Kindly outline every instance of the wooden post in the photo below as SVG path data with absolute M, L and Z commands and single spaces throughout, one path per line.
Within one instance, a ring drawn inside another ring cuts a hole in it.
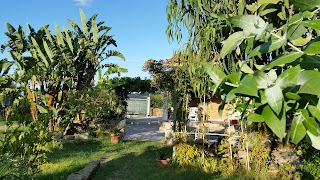
M 147 98 L 147 110 L 146 117 L 150 117 L 151 105 L 150 94 Z

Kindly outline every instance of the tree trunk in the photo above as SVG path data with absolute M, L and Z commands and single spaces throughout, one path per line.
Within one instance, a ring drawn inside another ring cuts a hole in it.
M 32 117 L 33 120 L 36 124 L 37 120 L 37 114 L 36 105 L 33 99 L 34 99 L 34 95 L 32 91 L 29 89 L 27 91 L 27 98 L 30 105 L 30 110 Z
M 163 110 L 162 119 L 165 121 L 169 120 L 168 119 L 168 92 L 163 92 Z
M 173 130 L 176 131 L 176 127 L 177 115 L 177 107 L 178 109 L 177 104 L 178 96 L 177 91 L 174 87 L 172 98 L 173 112 Z

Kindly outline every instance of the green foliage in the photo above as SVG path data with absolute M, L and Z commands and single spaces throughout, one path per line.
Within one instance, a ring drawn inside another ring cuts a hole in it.
M 189 166 L 194 165 L 196 160 L 201 158 L 202 150 L 198 148 L 198 147 L 194 145 L 190 145 L 186 143 L 180 143 L 175 147 L 175 151 L 174 162 L 178 167 L 185 168 Z
M 320 74 L 317 60 L 320 53 L 319 48 L 318 26 L 319 0 L 314 0 L 311 7 L 310 2 L 294 1 L 265 1 L 261 0 L 253 1 L 229 1 L 223 0 L 214 2 L 207 0 L 196 3 L 191 0 L 180 2 L 170 0 L 167 11 L 169 24 L 167 34 L 170 39 L 181 40 L 181 28 L 186 27 L 188 40 L 184 50 L 187 60 L 192 59 L 196 55 L 200 57 L 207 73 L 214 84 L 213 93 L 222 95 L 223 99 L 233 102 L 239 99 L 247 98 L 252 105 L 244 109 L 242 118 L 247 119 L 246 112 L 249 111 L 257 115 L 251 115 L 249 119 L 254 121 L 265 122 L 277 137 L 283 139 L 288 131 L 291 142 L 298 144 L 302 139 L 307 138 L 315 148 L 319 149 L 319 123 L 311 119 L 317 119 L 317 112 L 319 108 L 319 82 Z M 235 77 L 240 77 L 235 83 L 229 82 Z M 291 124 L 288 130 L 286 124 Z
M 288 163 L 282 163 L 279 168 L 281 179 L 301 179 L 301 174 L 297 169 L 296 167 Z
M 150 103 L 152 108 L 162 108 L 163 106 L 163 95 L 161 94 L 151 94 L 150 97 Z
M 24 31 L 21 25 L 16 28 L 8 23 L 6 25 L 8 32 L 4 33 L 8 39 L 6 43 L 0 46 L 2 53 L 7 52 L 10 57 L 10 61 L 6 59 L 0 61 L 0 100 L 1 104 L 6 105 L 5 109 L 6 113 L 6 124 L 9 128 L 1 142 L 1 154 L 9 153 L 15 158 L 20 158 L 28 168 L 25 173 L 30 174 L 37 169 L 44 161 L 46 152 L 60 147 L 60 145 L 53 141 L 51 132 L 55 130 L 61 130 L 74 120 L 79 120 L 83 118 L 94 121 L 104 118 L 118 117 L 123 115 L 125 109 L 115 92 L 110 86 L 106 87 L 95 85 L 94 80 L 94 76 L 98 70 L 108 66 L 100 63 L 112 56 L 118 57 L 123 60 L 126 58 L 119 52 L 114 50 L 106 50 L 111 46 L 117 46 L 116 41 L 108 33 L 111 28 L 104 25 L 104 22 L 96 22 L 97 14 L 87 20 L 82 10 L 80 8 L 81 27 L 79 27 L 76 21 L 68 20 L 71 30 L 62 26 L 62 32 L 58 25 L 55 25 L 54 34 L 49 30 L 49 25 L 45 25 L 36 31 L 31 25 L 27 25 L 28 31 Z M 111 72 L 119 72 L 124 70 L 117 66 L 112 66 Z M 4 103 L 6 98 L 10 96 L 15 98 L 12 103 Z M 11 66 L 17 67 L 13 73 L 8 73 Z M 18 123 L 18 127 L 10 127 L 14 120 Z
M 0 178 L 3 179 L 30 179 L 32 175 L 32 172 L 28 166 L 28 160 L 20 157 L 18 157 L 8 153 L 7 153 L 0 155 Z
M 249 161 L 251 165 L 250 166 L 257 174 L 262 173 L 267 173 L 268 169 L 268 165 L 271 158 L 269 154 L 270 149 L 269 148 L 270 143 L 268 138 L 265 133 L 257 132 L 255 132 L 250 134 L 248 140 L 251 145 L 251 150 L 249 154 L 250 161 Z
M 144 66 L 143 67 L 143 71 L 148 71 L 150 74 L 152 78 L 151 87 L 153 87 L 157 89 L 157 90 L 168 91 L 172 89 L 173 89 L 174 83 L 174 71 L 175 71 L 174 67 L 170 66 L 170 62 L 169 60 L 163 61 L 165 60 L 161 60 L 157 61 L 152 59 L 148 59 L 150 60 L 146 61 Z
M 315 149 L 308 144 L 303 142 L 299 148 L 302 153 L 300 157 L 300 159 L 303 163 L 304 164 L 303 173 L 303 178 L 309 179 L 317 177 L 320 177 L 320 153 L 319 151 L 315 151 Z
M 180 143 L 175 146 L 175 153 L 173 161 L 175 166 L 184 169 L 197 169 L 204 172 L 209 173 L 218 172 L 218 161 L 215 159 L 211 157 L 207 157 L 202 153 L 204 153 L 203 148 L 200 147 L 195 145 L 191 145 L 186 143 Z
M 103 86 L 98 85 L 89 89 L 85 92 L 81 91 L 76 91 L 68 93 L 68 101 L 64 102 L 61 106 L 63 110 L 59 114 L 62 120 L 60 123 L 61 127 L 66 127 L 69 122 L 78 121 L 91 121 L 96 122 L 103 119 L 107 120 L 118 117 L 122 117 L 125 108 L 121 105 L 117 95 L 116 95 L 114 90 L 109 87 Z M 80 117 L 77 117 L 80 111 L 81 113 Z

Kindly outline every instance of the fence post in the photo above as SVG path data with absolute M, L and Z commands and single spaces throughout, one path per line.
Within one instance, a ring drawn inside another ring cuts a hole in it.
M 147 100 L 147 110 L 146 117 L 150 117 L 151 105 L 150 95 L 148 95 Z

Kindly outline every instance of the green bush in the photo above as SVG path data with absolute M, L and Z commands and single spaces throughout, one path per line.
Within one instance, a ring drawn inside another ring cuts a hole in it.
M 1 155 L 0 156 L 0 179 L 30 179 L 32 175 L 30 168 L 28 165 L 28 160 L 22 157 L 13 155 L 14 154 L 6 153 Z
M 175 146 L 174 165 L 180 168 L 185 169 L 190 169 L 192 170 L 197 169 L 204 172 L 209 173 L 213 173 L 218 171 L 218 163 L 217 159 L 204 155 L 204 151 L 203 147 L 195 145 L 193 145 L 185 143 L 180 143 Z
M 304 165 L 303 173 L 303 177 L 306 179 L 320 178 L 320 151 L 317 150 L 310 145 L 306 143 L 305 143 L 300 146 L 302 154 L 300 158 Z
M 150 96 L 151 106 L 153 108 L 162 108 L 163 106 L 163 96 L 160 94 L 153 94 Z

